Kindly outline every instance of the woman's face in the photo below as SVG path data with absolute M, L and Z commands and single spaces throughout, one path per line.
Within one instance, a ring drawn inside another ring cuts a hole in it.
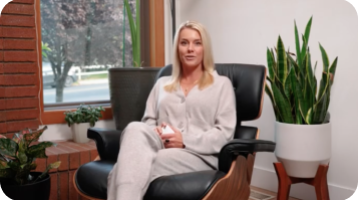
M 178 47 L 179 58 L 181 63 L 182 67 L 190 68 L 197 67 L 202 65 L 204 48 L 203 47 L 201 37 L 198 31 L 189 28 L 185 28 L 183 29 L 182 29 L 179 36 Z

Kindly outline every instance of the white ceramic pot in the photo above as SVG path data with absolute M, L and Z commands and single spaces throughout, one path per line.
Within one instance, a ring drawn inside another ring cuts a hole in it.
M 90 141 L 89 137 L 88 139 L 87 136 L 87 131 L 89 127 L 90 129 L 90 123 L 82 123 L 78 124 L 75 124 L 71 125 L 71 129 L 73 134 L 73 140 L 77 143 L 86 143 Z
M 303 125 L 291 124 L 276 122 L 276 131 L 275 135 L 276 147 L 275 154 L 278 161 L 282 163 L 288 175 L 292 177 L 307 178 L 311 178 L 315 177 L 318 168 L 320 164 L 328 164 L 331 157 L 331 123 L 312 125 Z

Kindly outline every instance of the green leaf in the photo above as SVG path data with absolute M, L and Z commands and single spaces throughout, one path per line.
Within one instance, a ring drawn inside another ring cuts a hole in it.
M 49 164 L 47 168 L 50 169 L 54 169 L 59 167 L 61 163 L 61 161 L 56 161 L 58 162 L 51 163 L 50 166 Z
M 267 47 L 267 60 L 269 72 L 269 77 L 273 80 L 271 81 L 275 81 L 275 68 L 277 68 L 273 66 L 277 64 L 274 61 L 274 60 L 273 56 L 271 52 Z
M 312 115 L 313 111 L 312 113 L 312 108 L 309 108 L 309 109 L 306 115 L 305 120 L 307 124 L 311 124 L 312 119 Z
M 17 161 L 10 160 L 8 163 L 8 165 L 13 171 L 17 171 L 20 167 L 20 163 Z
M 46 148 L 49 147 L 50 147 L 54 145 L 52 142 L 42 142 L 36 145 L 31 146 L 28 151 L 27 154 L 35 158 L 47 158 L 47 156 L 45 152 Z
M 19 185 L 23 185 L 27 183 L 28 183 L 29 174 L 31 170 L 32 166 L 33 167 L 31 163 L 26 163 L 22 165 L 21 165 L 19 169 L 18 169 L 16 174 L 15 176 L 15 180 Z
M 329 69 L 330 77 L 330 79 L 333 85 L 333 82 L 334 78 L 337 65 L 338 59 L 338 57 L 336 57 L 331 66 Z
M 7 165 L 9 164 L 5 161 L 1 160 L 0 160 L 0 169 L 6 169 L 11 167 Z
M 309 84 L 311 87 L 311 89 L 315 88 L 316 83 L 314 81 L 313 68 L 312 70 L 311 60 L 310 53 L 308 50 L 307 54 L 306 65 L 305 63 L 306 71 L 308 76 L 308 80 Z
M 301 55 L 303 59 L 302 66 L 299 66 L 302 68 L 300 69 L 303 73 L 303 74 L 307 73 L 305 72 L 305 68 L 304 65 L 306 61 L 304 60 L 307 59 L 307 54 L 306 56 L 307 52 L 307 47 L 308 49 L 307 44 L 307 42 L 304 35 L 302 35 L 303 44 L 302 48 Z
M 324 69 L 323 67 L 324 72 L 328 73 L 329 64 L 329 60 L 327 54 L 325 50 L 321 45 L 320 43 L 319 46 L 321 51 L 323 63 L 323 65 Z
M 279 35 L 277 46 L 277 52 L 278 50 L 277 58 L 278 74 L 277 72 L 278 78 L 283 85 L 285 85 L 285 84 L 288 74 L 287 60 L 286 53 L 284 46 L 284 45 L 280 36 Z
M 27 145 L 32 144 L 30 143 L 39 139 L 39 138 L 42 134 L 47 128 L 47 126 L 45 126 L 41 129 L 37 130 L 34 132 L 26 134 L 23 135 L 25 140 L 27 143 Z
M 289 63 L 290 61 L 291 65 L 292 63 L 295 69 L 296 81 L 300 82 L 302 85 L 302 81 L 304 76 L 300 69 L 299 65 L 297 63 L 292 57 L 291 55 L 288 55 Z
M 52 163 L 48 165 L 45 171 L 39 176 L 37 178 L 34 182 L 35 182 L 42 179 L 47 173 L 48 175 L 48 171 L 51 169 L 54 169 L 59 167 L 61 163 L 61 161 L 57 161 L 57 162 Z
M 313 18 L 312 16 L 306 26 L 305 31 L 304 38 L 305 36 L 306 42 L 308 45 L 309 39 L 310 31 L 312 23 L 312 18 Z
M 14 171 L 13 171 L 10 169 L 0 169 L 0 177 L 3 178 L 13 178 L 15 175 Z
M 291 112 L 291 107 L 290 103 L 288 99 L 285 95 L 283 91 L 283 89 L 278 89 L 280 88 L 275 85 L 277 84 L 272 84 L 271 86 L 274 95 L 278 110 L 282 117 L 282 122 L 289 123 L 293 123 L 293 120 Z
M 19 148 L 18 151 L 17 156 L 18 160 L 19 158 L 20 164 L 23 164 L 27 162 L 28 160 L 28 158 L 26 154 L 27 148 L 27 142 L 23 139 L 25 138 L 21 139 L 20 139 L 18 144 Z
M 300 45 L 299 36 L 296 24 L 296 20 L 295 22 L 295 37 L 296 51 L 297 57 L 298 67 L 299 65 L 302 69 L 302 65 L 303 59 L 301 54 Z M 301 72 L 299 71 L 301 70 L 297 71 L 297 68 L 296 70 L 297 72 Z
M 307 94 L 305 100 L 307 102 L 308 108 L 312 108 L 315 102 L 315 92 L 316 84 L 317 84 L 314 78 L 311 62 L 311 59 L 309 50 L 308 49 L 306 56 L 307 54 L 306 64 L 305 64 L 307 75 L 307 81 L 306 86 L 307 84 L 306 93 Z M 311 120 L 313 118 L 311 117 L 307 117 L 307 116 L 304 118 Z M 312 114 L 313 112 L 311 111 L 310 113 Z M 309 122 L 310 123 L 312 121 L 309 121 Z M 306 122 L 308 123 L 307 120 Z
M 17 156 L 16 155 L 16 153 L 19 147 L 17 143 L 14 141 L 10 139 L 6 138 L 0 138 L 0 152 L 1 154 L 13 157 Z
M 322 75 L 322 77 L 320 85 L 319 97 L 315 105 L 315 109 L 316 108 L 313 114 L 313 123 L 318 124 L 322 123 L 326 117 L 328 105 L 330 100 L 330 84 L 329 77 L 327 73 L 323 72 Z
M 292 68 L 290 74 L 289 74 L 292 87 L 293 94 L 294 98 L 294 103 L 295 109 L 294 107 L 295 113 L 295 123 L 298 124 L 302 124 L 302 118 L 300 112 L 299 104 L 300 100 L 303 100 L 302 91 L 300 87 L 300 82 L 297 81 L 296 72 L 295 73 L 295 68 Z

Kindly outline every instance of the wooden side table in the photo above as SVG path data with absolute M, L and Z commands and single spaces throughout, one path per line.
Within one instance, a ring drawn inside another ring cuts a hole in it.
M 300 183 L 305 183 L 314 186 L 315 188 L 317 200 L 329 200 L 329 194 L 327 180 L 328 165 L 320 165 L 314 178 L 297 178 L 288 176 L 282 163 L 278 162 L 273 164 L 275 165 L 274 166 L 278 177 L 279 182 L 279 186 L 277 200 L 288 200 L 291 186 L 291 184 Z

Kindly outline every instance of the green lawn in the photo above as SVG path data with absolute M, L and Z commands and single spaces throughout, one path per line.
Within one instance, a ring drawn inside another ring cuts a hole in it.
M 87 75 L 81 76 L 81 79 L 84 80 L 99 79 L 106 79 L 108 78 L 108 74 L 95 74 L 93 75 Z

